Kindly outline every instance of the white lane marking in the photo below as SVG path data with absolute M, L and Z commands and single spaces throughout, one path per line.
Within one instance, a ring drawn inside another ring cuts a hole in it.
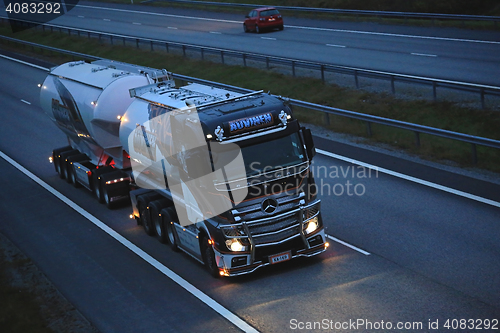
M 131 242 L 101 221 L 59 192 L 4 153 L 0 150 L 0 156 L 6 161 L 30 178 L 42 187 L 80 214 L 106 233 L 126 247 L 151 265 L 180 286 L 221 315 L 240 329 L 246 332 L 258 333 L 258 331 L 240 318 L 218 303 L 204 293 L 162 264 Z
M 383 168 L 378 167 L 373 165 L 352 159 L 339 155 L 320 149 L 316 149 L 318 153 L 327 156 L 347 162 L 362 166 L 367 168 L 377 170 L 377 172 L 383 173 L 429 187 L 473 200 L 490 205 L 500 208 L 500 202 L 498 202 L 478 196 L 461 191 L 437 184 L 417 178 Z
M 131 24 L 138 25 L 142 25 L 142 23 L 134 22 Z
M 330 235 L 326 235 L 326 236 L 334 241 L 352 249 L 365 255 L 370 255 L 370 253 L 352 245 L 337 238 Z
M 276 38 L 266 37 L 261 37 L 261 39 L 270 40 L 276 40 Z
M 215 34 L 223 34 L 221 32 L 211 31 L 208 33 Z
M 112 20 L 108 19 L 103 19 L 104 21 L 108 21 L 108 22 Z
M 18 59 L 13 58 L 3 55 L 0 54 L 0 57 L 13 61 L 29 66 L 42 70 L 47 71 L 49 71 L 49 69 L 44 67 L 39 66 L 34 64 L 22 61 Z
M 477 40 L 469 39 L 465 39 L 445 37 L 427 36 L 411 35 L 390 33 L 374 32 L 369 31 L 347 30 L 343 29 L 321 28 L 314 27 L 296 26 L 290 26 L 286 25 L 285 27 L 290 28 L 295 28 L 308 30 L 325 31 L 337 32 L 357 34 L 376 35 L 381 36 L 398 37 L 407 38 L 424 39 L 445 41 L 464 42 L 475 43 L 496 44 L 500 44 L 500 41 Z
M 344 48 L 347 46 L 342 45 L 330 44 L 326 44 L 326 46 L 333 47 Z
M 179 28 L 175 27 L 168 27 L 166 28 L 176 30 Z
M 428 57 L 437 57 L 437 55 L 431 54 L 415 53 L 411 53 L 411 55 L 419 56 Z
M 450 188 L 413 177 L 406 175 L 393 171 L 352 159 L 339 155 L 320 149 L 316 149 L 317 152 L 323 155 L 355 164 L 379 171 L 386 174 L 403 179 L 427 186 L 463 197 L 480 202 L 500 208 L 500 203 L 489 199 L 484 198 L 461 191 Z M 49 69 L 6 56 L 0 54 L 0 57 L 8 59 L 14 61 L 36 68 L 46 71 L 49 71 Z
M 299 26 L 295 26 L 285 25 L 285 27 L 290 28 L 302 29 L 309 30 L 326 31 L 347 33 L 360 34 L 375 35 L 397 37 L 426 39 L 447 41 L 468 42 L 475 43 L 498 44 L 500 45 L 500 41 L 477 40 L 454 38 L 443 37 L 425 36 L 411 35 L 388 33 L 364 31 L 349 30 L 341 29 L 323 28 Z M 226 20 L 206 18 L 158 13 L 139 11 L 111 8 L 91 6 L 81 5 L 76 5 L 76 7 L 89 8 L 93 9 L 126 12 L 138 14 L 143 14 L 169 17 L 187 19 L 200 20 L 216 22 L 230 23 L 241 24 L 241 21 Z
M 85 16 L 79 15 L 77 16 L 80 18 L 85 18 Z
M 21 102 L 25 103 L 29 105 L 31 105 L 31 103 L 23 99 L 21 99 Z

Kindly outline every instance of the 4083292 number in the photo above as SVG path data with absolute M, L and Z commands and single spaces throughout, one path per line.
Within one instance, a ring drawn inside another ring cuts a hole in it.
M 14 13 L 15 14 L 61 14 L 61 3 L 54 3 L 46 2 L 48 3 L 34 2 L 29 3 L 9 3 L 6 8 L 6 12 L 10 14 Z

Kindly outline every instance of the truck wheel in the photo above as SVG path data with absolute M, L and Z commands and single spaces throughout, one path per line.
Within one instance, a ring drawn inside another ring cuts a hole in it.
M 248 28 L 245 23 L 244 25 L 243 23 L 244 32 L 247 33 L 249 32 Z
M 69 177 L 68 168 L 69 163 L 67 162 L 68 158 L 81 153 L 77 150 L 73 149 L 59 153 L 60 159 L 59 157 L 60 176 L 62 179 L 66 179 L 68 181 Z
M 173 208 L 169 207 L 162 211 L 162 224 L 166 241 L 172 250 L 177 252 L 179 251 L 178 244 L 179 244 L 178 239 L 178 235 L 174 225 L 177 221 L 177 217 Z
M 62 179 L 61 170 L 61 164 L 60 166 L 61 160 L 60 155 L 62 152 L 69 151 L 73 149 L 71 146 L 66 146 L 64 147 L 58 148 L 53 150 L 52 154 L 52 158 L 55 170 L 59 175 Z
M 75 162 L 88 161 L 89 159 L 87 155 L 79 153 L 74 155 L 68 156 L 64 162 L 65 164 L 65 170 L 66 174 L 65 174 L 67 182 L 70 183 L 75 184 L 76 180 L 75 173 L 75 169 L 73 163 Z M 78 188 L 78 185 L 74 186 Z
M 77 188 L 81 187 L 81 184 L 77 181 L 76 172 L 74 170 L 73 165 L 70 169 L 71 178 L 71 182 L 75 188 Z
M 102 185 L 103 185 L 101 180 L 102 180 L 100 175 L 95 175 L 93 179 L 94 189 L 94 193 L 99 203 L 104 203 L 103 189 Z
M 201 243 L 201 247 L 203 260 L 206 267 L 210 273 L 213 277 L 220 277 L 219 269 L 218 269 L 215 258 L 215 253 L 214 253 L 212 245 L 208 243 L 208 238 L 206 235 L 202 237 Z
M 163 214 L 166 213 L 165 208 L 172 202 L 165 198 L 161 198 L 163 199 L 155 200 L 149 204 L 150 209 L 151 223 L 154 229 L 155 233 L 157 237 L 162 243 L 166 243 L 166 239 L 164 230 L 162 222 Z
M 255 25 L 255 32 L 258 34 L 261 32 L 259 26 L 257 25 Z
M 106 173 L 108 173 L 114 170 L 112 167 L 106 166 L 104 167 L 96 168 L 92 173 L 92 190 L 97 199 L 99 203 L 104 203 L 103 189 L 103 185 L 102 176 Z
M 64 176 L 67 182 L 70 183 L 72 182 L 72 172 L 71 167 L 72 169 L 72 164 L 66 160 L 67 161 L 64 161 L 65 166 L 64 168 L 65 176 Z
M 154 230 L 152 226 L 151 227 L 151 222 L 150 211 L 149 211 L 147 203 L 143 201 L 140 201 L 138 205 L 139 215 L 141 223 L 146 233 L 146 234 L 151 236 L 154 234 Z

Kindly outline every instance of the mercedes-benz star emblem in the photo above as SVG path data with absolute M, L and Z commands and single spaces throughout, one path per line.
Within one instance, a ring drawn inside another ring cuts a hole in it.
M 262 211 L 266 213 L 267 214 L 272 214 L 276 211 L 278 207 L 278 203 L 276 199 L 272 198 L 269 198 L 265 200 L 262 202 L 261 208 L 262 206 Z

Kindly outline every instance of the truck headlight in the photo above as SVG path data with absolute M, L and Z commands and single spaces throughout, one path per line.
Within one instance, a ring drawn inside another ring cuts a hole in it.
M 309 234 L 315 231 L 318 227 L 318 218 L 317 216 L 313 218 L 306 222 L 307 224 L 307 226 L 304 233 Z
M 232 238 L 233 239 L 229 239 L 225 242 L 228 249 L 232 251 L 237 252 L 246 251 L 246 246 L 243 245 L 238 239 Z

